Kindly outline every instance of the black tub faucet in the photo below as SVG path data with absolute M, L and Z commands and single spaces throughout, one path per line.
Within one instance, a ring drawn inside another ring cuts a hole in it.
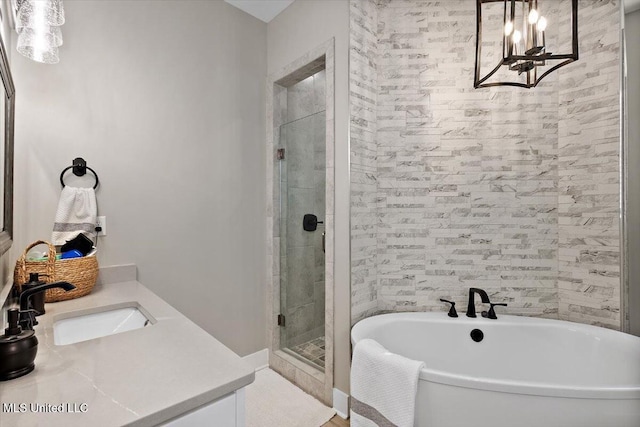
M 23 330 L 33 330 L 33 326 L 38 324 L 35 318 L 35 310 L 29 308 L 29 298 L 36 293 L 42 292 L 48 289 L 57 288 L 61 288 L 66 291 L 70 291 L 76 288 L 73 284 L 64 281 L 49 283 L 31 287 L 21 292 L 19 297 L 20 311 L 20 324 Z
M 446 303 L 450 304 L 450 308 L 448 314 L 449 317 L 458 317 L 458 315 L 455 308 L 455 302 L 447 300 L 440 298 L 440 301 Z
M 495 312 L 494 306 L 507 306 L 507 304 L 505 303 L 490 303 L 490 308 L 488 312 L 484 311 L 482 312 L 482 316 L 491 319 L 497 319 L 497 316 Z
M 491 304 L 488 295 L 484 290 L 477 288 L 470 288 L 469 293 L 469 297 L 468 306 L 466 314 L 467 317 L 476 318 L 475 304 L 474 299 L 476 293 L 480 295 L 482 302 L 487 304 Z

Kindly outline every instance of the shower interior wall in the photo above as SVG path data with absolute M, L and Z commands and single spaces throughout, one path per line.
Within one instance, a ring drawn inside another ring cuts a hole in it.
M 579 0 L 580 60 L 548 75 L 536 89 L 505 87 L 473 89 L 475 49 L 475 2 L 458 0 L 444 2 L 352 0 L 351 4 L 350 55 L 351 153 L 352 323 L 379 312 L 445 310 L 439 298 L 450 298 L 463 305 L 469 286 L 486 289 L 494 302 L 508 302 L 507 313 L 563 319 L 620 329 L 619 138 L 619 1 Z

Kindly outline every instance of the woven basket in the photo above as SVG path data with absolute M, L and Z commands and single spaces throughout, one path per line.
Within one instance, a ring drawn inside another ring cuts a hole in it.
M 56 260 L 56 249 L 51 243 L 44 241 L 36 241 L 26 248 L 16 263 L 14 273 L 14 282 L 19 289 L 23 283 L 28 282 L 29 273 L 39 273 L 40 277 L 47 283 L 66 281 L 77 287 L 73 290 L 68 292 L 58 288 L 46 290 L 45 302 L 54 302 L 78 298 L 90 294 L 96 282 L 98 274 L 98 259 L 94 256 Z M 26 259 L 29 250 L 40 244 L 48 244 L 48 259 L 41 261 L 31 261 Z

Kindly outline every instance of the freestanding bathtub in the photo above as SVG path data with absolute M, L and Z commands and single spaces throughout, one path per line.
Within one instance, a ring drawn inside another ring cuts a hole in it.
M 364 338 L 374 339 L 390 351 L 412 359 L 424 361 L 427 366 L 421 371 L 417 394 L 415 427 L 640 427 L 640 338 L 603 328 L 555 320 L 499 315 L 497 320 L 464 317 L 450 318 L 443 312 L 427 313 L 405 313 L 378 315 L 358 322 L 352 329 L 351 335 L 353 344 Z

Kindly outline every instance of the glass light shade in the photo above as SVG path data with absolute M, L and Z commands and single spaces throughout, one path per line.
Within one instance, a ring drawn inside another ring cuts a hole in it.
M 49 31 L 53 37 L 54 43 L 58 47 L 63 45 L 63 38 L 61 28 L 58 26 L 51 26 L 50 28 L 49 26 Z
M 33 47 L 41 45 L 46 47 L 51 45 L 60 47 L 63 43 L 62 33 L 60 27 L 48 27 L 43 30 L 38 30 L 27 27 L 20 29 L 18 33 L 17 47 L 26 46 L 31 46 Z
M 38 28 L 42 26 L 59 26 L 64 24 L 65 20 L 64 8 L 62 0 L 22 0 L 19 4 L 17 15 L 16 25 L 17 29 L 24 27 Z
M 48 64 L 55 64 L 59 62 L 59 51 L 58 47 L 54 45 L 48 46 L 18 46 L 17 48 L 18 52 L 24 56 L 37 62 Z

